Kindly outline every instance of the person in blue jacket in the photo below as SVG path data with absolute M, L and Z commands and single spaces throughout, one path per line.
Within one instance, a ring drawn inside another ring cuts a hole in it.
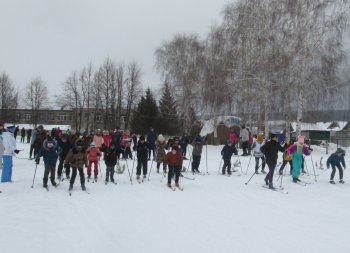
M 55 141 L 53 140 L 51 136 L 49 136 L 43 143 L 43 147 L 41 148 L 36 156 L 36 158 L 38 158 L 42 156 L 43 156 L 44 164 L 45 167 L 43 181 L 43 187 L 46 188 L 48 187 L 47 183 L 49 174 L 50 174 L 50 180 L 52 185 L 55 186 L 58 184 L 55 181 L 55 173 L 56 165 L 58 158 L 60 152 L 59 147 Z M 40 160 L 36 159 L 36 163 L 39 164 Z
M 339 171 L 339 175 L 340 181 L 338 182 L 343 184 L 345 183 L 343 180 L 343 170 L 342 166 L 343 166 L 345 170 L 346 168 L 344 157 L 345 155 L 345 150 L 338 148 L 335 153 L 331 154 L 329 158 L 327 160 L 327 168 L 328 170 L 331 165 L 332 167 L 332 171 L 330 181 L 331 184 L 335 184 L 334 180 L 333 180 L 335 175 L 336 169 L 337 167 Z
M 224 176 L 227 168 L 227 171 L 228 175 L 231 175 L 231 158 L 233 154 L 237 155 L 238 153 L 237 149 L 236 148 L 230 140 L 229 141 L 228 139 L 226 144 L 223 148 L 221 152 L 222 158 L 224 160 L 224 164 L 222 169 L 222 173 Z

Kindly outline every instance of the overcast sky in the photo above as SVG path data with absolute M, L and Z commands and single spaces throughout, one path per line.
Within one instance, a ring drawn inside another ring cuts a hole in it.
M 49 88 L 50 95 L 60 93 L 60 85 L 73 70 L 79 70 L 91 61 L 95 67 L 100 65 L 108 55 L 118 63 L 135 60 L 140 64 L 143 74 L 143 87 L 149 86 L 153 89 L 159 87 L 161 82 L 159 75 L 153 69 L 155 61 L 154 50 L 161 45 L 163 41 L 172 39 L 173 34 L 195 32 L 204 38 L 209 31 L 211 25 L 221 22 L 221 12 L 228 0 L 0 0 L 0 73 L 6 71 L 11 77 L 15 84 L 24 87 L 34 76 L 41 76 Z

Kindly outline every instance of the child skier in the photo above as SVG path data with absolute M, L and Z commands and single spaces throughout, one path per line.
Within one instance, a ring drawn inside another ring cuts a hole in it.
M 156 145 L 156 155 L 157 169 L 157 173 L 159 173 L 159 169 L 162 162 L 163 164 L 163 173 L 166 173 L 166 167 L 164 163 L 164 158 L 166 154 L 165 150 L 166 146 L 166 144 L 164 136 L 161 133 L 160 135 L 159 133 L 158 138 Z
M 104 159 L 106 166 L 106 176 L 105 183 L 107 184 L 109 180 L 113 183 L 114 183 L 114 170 L 115 166 L 117 163 L 118 159 L 118 155 L 116 149 L 116 147 L 114 143 L 111 143 L 108 148 L 103 145 L 101 148 L 101 151 L 104 152 Z
M 59 160 L 58 168 L 57 170 L 57 174 L 58 180 L 61 180 L 62 178 L 62 174 L 64 161 L 68 153 L 73 146 L 68 137 L 66 134 L 62 134 L 61 137 L 58 138 L 57 143 L 60 149 Z M 70 177 L 70 166 L 68 163 L 65 167 L 66 178 L 69 179 Z
M 132 159 L 132 155 L 131 150 L 132 139 L 131 135 L 130 135 L 128 130 L 125 130 L 124 133 L 121 138 L 121 144 L 123 151 L 123 159 L 127 159 L 128 158 Z
M 255 173 L 258 174 L 260 173 L 258 172 L 259 166 L 259 161 L 261 158 L 262 162 L 262 166 L 261 173 L 266 174 L 265 170 L 265 164 L 266 164 L 264 155 L 261 150 L 261 148 L 264 144 L 264 142 L 263 133 L 259 133 L 257 136 L 257 139 L 253 144 L 251 148 L 252 148 L 254 157 L 255 157 Z
M 292 155 L 288 154 L 288 148 L 293 145 L 293 143 L 290 139 L 289 141 L 286 141 L 283 147 L 284 147 L 285 151 L 283 157 L 283 162 L 279 170 L 279 174 L 282 175 L 283 173 L 284 168 L 288 162 L 290 166 L 290 175 L 292 175 L 293 168 L 292 159 Z
M 137 165 L 136 178 L 139 182 L 141 173 L 141 166 L 143 170 L 143 181 L 147 176 L 147 171 L 148 153 L 148 146 L 146 142 L 145 143 L 145 138 L 144 136 L 140 136 L 139 141 L 137 147 Z
M 13 161 L 13 157 L 14 155 L 19 153 L 19 150 L 16 149 L 16 142 L 14 136 L 15 126 L 10 126 L 6 128 L 7 131 L 6 131 L 2 133 L 3 145 L 4 149 L 3 154 L 3 165 L 2 169 L 1 182 L 12 182 L 12 175 Z
M 87 154 L 88 162 L 89 162 L 87 171 L 88 177 L 88 181 L 90 180 L 91 176 L 91 169 L 93 163 L 94 165 L 94 180 L 96 183 L 98 176 L 98 164 L 101 153 L 100 149 L 97 147 L 96 146 L 94 142 L 92 142 L 86 152 L 87 152 Z
M 343 171 L 342 166 L 343 166 L 345 170 L 346 168 L 344 157 L 345 155 L 345 150 L 338 148 L 336 152 L 332 154 L 331 155 L 327 160 L 327 168 L 328 170 L 331 164 L 332 168 L 332 171 L 330 181 L 331 184 L 335 184 L 334 180 L 333 180 L 335 175 L 336 169 L 337 167 L 339 171 L 339 175 L 340 181 L 338 182 L 342 184 L 346 183 L 343 180 Z
M 303 155 L 310 155 L 311 151 L 309 147 L 304 144 L 305 137 L 303 136 L 299 136 L 298 139 L 297 143 L 296 143 L 292 145 L 288 148 L 287 152 L 289 155 L 292 154 L 292 158 L 293 170 L 292 174 L 293 182 L 297 182 L 301 180 L 299 179 L 300 171 L 302 169 Z
M 167 186 L 170 188 L 172 188 L 171 183 L 172 178 L 175 173 L 175 186 L 182 190 L 182 189 L 179 184 L 179 177 L 180 177 L 183 160 L 182 154 L 177 146 L 173 146 L 171 152 L 168 152 L 165 157 L 164 162 L 168 167 L 169 171 L 168 174 L 168 179 Z
M 204 137 L 202 140 L 202 137 L 199 135 L 197 135 L 193 143 L 192 142 L 193 147 L 192 156 L 192 172 L 195 173 L 200 173 L 199 168 L 201 157 L 201 155 L 203 147 L 205 141 Z
M 87 156 L 84 148 L 83 147 L 84 143 L 82 139 L 77 139 L 76 144 L 75 142 L 75 147 L 69 151 L 67 155 L 65 160 L 65 164 L 69 164 L 72 168 L 72 174 L 70 182 L 69 191 L 73 190 L 73 187 L 74 183 L 77 173 L 78 170 L 79 172 L 82 190 L 84 191 L 86 190 L 85 183 L 83 168 L 88 166 L 87 160 Z
M 37 154 L 35 158 L 38 158 L 42 156 L 43 156 L 44 164 L 45 167 L 43 181 L 43 187 L 46 188 L 48 187 L 47 182 L 48 184 L 48 177 L 50 173 L 50 180 L 52 185 L 55 186 L 58 184 L 55 181 L 55 170 L 57 161 L 59 154 L 59 148 L 56 142 L 49 136 L 44 142 L 42 147 Z M 35 159 L 37 165 L 40 161 L 39 159 Z
M 99 128 L 96 132 L 96 133 L 93 138 L 93 143 L 95 143 L 95 147 L 99 148 L 103 145 L 101 144 L 104 144 L 104 141 L 101 130 Z M 107 145 L 106 143 L 105 145 Z
M 265 184 L 269 186 L 270 189 L 274 189 L 273 184 L 273 176 L 275 168 L 277 164 L 278 155 L 278 151 L 283 152 L 284 152 L 284 148 L 279 145 L 277 136 L 274 134 L 270 134 L 270 141 L 267 142 L 260 148 L 262 152 L 265 156 L 267 165 L 268 165 L 269 171 L 264 180 L 265 180 Z
M 231 141 L 229 140 L 227 140 L 227 142 L 225 146 L 223 148 L 221 152 L 222 158 L 224 160 L 224 164 L 222 170 L 222 174 L 225 175 L 226 167 L 228 175 L 231 175 L 231 158 L 233 154 L 237 155 L 238 153 L 237 149 L 235 147 Z

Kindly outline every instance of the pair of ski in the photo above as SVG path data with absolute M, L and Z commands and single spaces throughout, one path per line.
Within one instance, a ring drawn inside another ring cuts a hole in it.
M 49 193 L 50 190 L 48 186 L 44 187 L 42 188 L 45 188 Z M 61 183 L 58 183 L 52 187 L 57 188 L 60 184 Z M 59 182 L 60 182 L 60 181 L 59 180 Z
M 283 187 L 275 188 L 276 187 L 271 188 L 267 185 L 265 184 L 263 185 L 262 186 L 262 187 L 273 191 L 278 192 L 282 194 L 288 194 L 288 193 L 286 190 L 285 192 Z
M 146 182 L 146 178 L 145 177 L 137 179 L 137 182 L 140 184 L 144 182 L 145 180 Z
M 94 183 L 96 182 L 97 184 L 97 178 L 91 179 L 93 184 Z M 87 182 L 90 182 L 90 178 L 87 178 Z
M 117 182 L 112 181 L 109 183 L 112 183 L 116 185 L 117 185 Z M 110 181 L 105 181 L 105 185 L 107 185 L 109 182 Z
M 185 190 L 184 189 L 183 187 L 179 186 L 166 186 L 169 188 L 173 191 L 177 190 L 176 189 L 176 188 L 180 190 L 181 191 Z
M 295 184 L 303 186 L 306 186 L 311 184 L 311 182 L 302 181 L 293 182 L 295 183 Z
M 73 196 L 72 195 L 73 190 L 68 190 L 69 194 L 69 196 Z M 85 191 L 83 190 L 85 192 L 88 194 L 90 194 L 90 193 L 86 188 Z

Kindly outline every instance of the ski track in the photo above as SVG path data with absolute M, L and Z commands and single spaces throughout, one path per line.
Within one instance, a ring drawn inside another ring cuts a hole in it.
M 244 184 L 253 173 L 255 161 L 251 161 L 250 168 L 246 176 L 234 176 L 241 173 L 241 168 L 230 177 L 217 174 L 222 146 L 208 146 L 208 162 L 210 175 L 194 175 L 195 180 L 180 179 L 180 183 L 186 190 L 173 192 L 166 187 L 166 178 L 160 183 L 161 175 L 153 170 L 149 181 L 138 184 L 133 174 L 133 184 L 131 186 L 127 170 L 122 174 L 115 174 L 118 185 L 105 185 L 103 177 L 96 183 L 85 183 L 90 194 L 83 193 L 78 175 L 75 182 L 72 197 L 68 195 L 68 180 L 64 180 L 57 188 L 50 186 L 49 193 L 42 187 L 43 161 L 38 166 L 34 189 L 30 188 L 32 182 L 35 166 L 34 160 L 14 159 L 13 183 L 0 184 L 0 202 L 0 238 L 1 252 L 9 253 L 80 252 L 88 253 L 103 252 L 150 252 L 154 253 L 203 252 L 250 252 L 254 253 L 301 252 L 350 252 L 350 242 L 347 237 L 350 232 L 349 198 L 350 188 L 337 184 L 335 186 L 328 183 L 331 169 L 321 175 L 315 184 L 314 176 L 303 177 L 312 184 L 303 187 L 293 184 L 288 174 L 283 179 L 283 187 L 289 194 L 281 194 L 262 188 L 264 174 L 255 175 L 248 185 Z M 325 168 L 327 156 L 322 148 L 317 148 L 312 157 L 314 162 L 319 161 L 322 155 Z M 18 157 L 27 157 L 29 145 L 17 143 L 17 147 L 24 150 Z M 206 173 L 206 156 L 203 148 L 200 170 Z M 250 157 L 240 157 L 244 173 Z M 307 169 L 312 173 L 311 159 L 306 157 Z M 350 184 L 350 177 L 345 169 L 344 180 Z M 100 162 L 104 175 L 105 171 L 104 163 Z M 281 182 L 275 180 L 274 183 L 277 188 Z M 129 167 L 130 171 L 133 163 L 130 159 Z M 186 176 L 192 177 L 192 173 L 186 172 Z M 317 175 L 323 171 L 316 168 Z M 232 164 L 238 158 L 232 157 Z M 350 165 L 348 157 L 345 162 Z M 282 153 L 278 153 L 281 161 Z M 337 183 L 338 172 L 335 177 Z

